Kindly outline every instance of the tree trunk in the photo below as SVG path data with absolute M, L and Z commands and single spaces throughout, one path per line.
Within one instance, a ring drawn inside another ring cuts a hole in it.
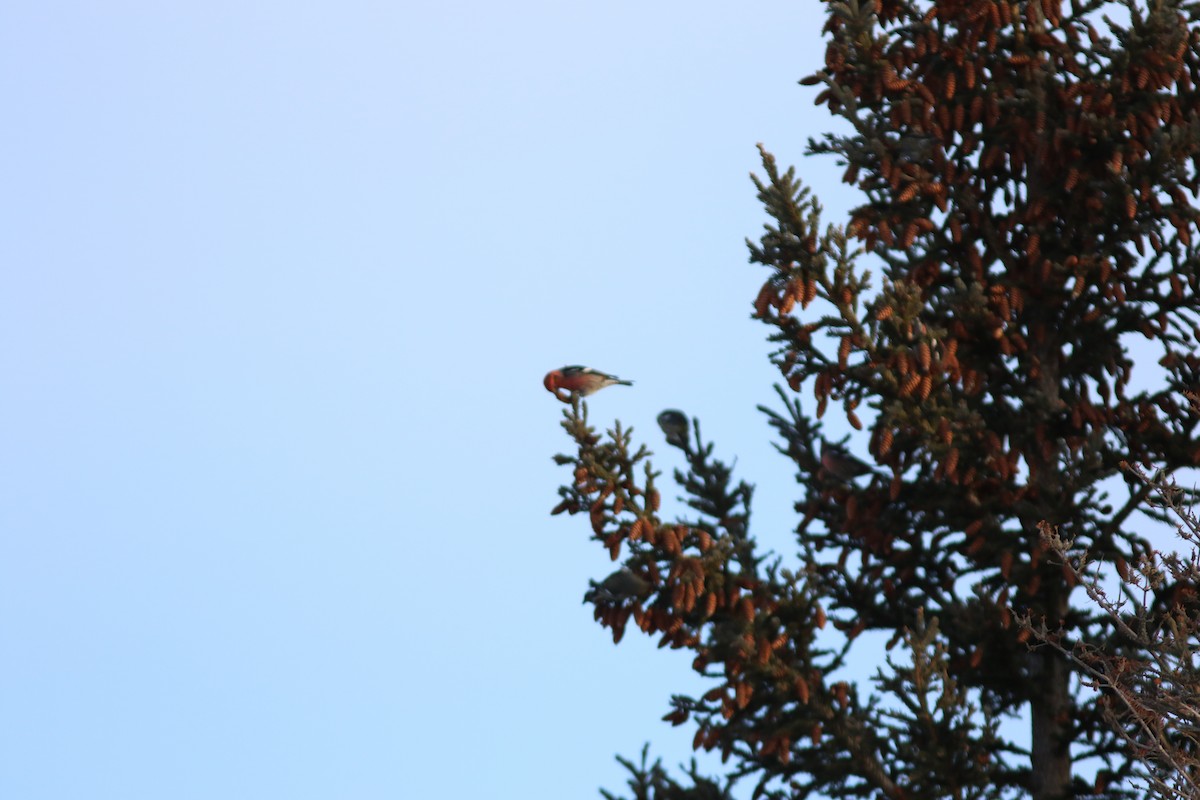
M 1033 678 L 1042 689 L 1031 701 L 1032 744 L 1031 749 L 1031 800 L 1063 800 L 1071 796 L 1069 789 L 1071 781 L 1071 762 L 1069 750 L 1069 681 L 1070 675 L 1066 661 L 1059 653 L 1046 647 L 1030 654 Z

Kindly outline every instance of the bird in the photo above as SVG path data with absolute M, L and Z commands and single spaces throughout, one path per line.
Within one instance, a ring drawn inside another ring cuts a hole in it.
M 687 450 L 689 444 L 689 425 L 687 416 L 682 412 L 676 409 L 665 409 L 657 417 L 657 422 L 665 435 L 667 443 Z
M 874 472 L 869 466 L 840 447 L 822 441 L 821 458 L 821 465 L 824 471 L 841 481 L 849 481 L 856 477 Z
M 571 395 L 587 396 L 603 388 L 613 385 L 632 385 L 632 381 L 625 380 L 589 367 L 575 365 L 553 370 L 546 374 L 544 381 L 545 388 L 555 395 L 557 399 L 565 403 L 571 403 Z M 565 391 L 566 395 L 561 394 Z
M 619 602 L 625 599 L 639 598 L 647 593 L 651 587 L 650 583 L 644 578 L 635 573 L 628 566 L 624 566 L 598 583 L 593 580 L 589 580 L 590 588 L 584 596 L 584 604 L 598 600 L 612 602 Z

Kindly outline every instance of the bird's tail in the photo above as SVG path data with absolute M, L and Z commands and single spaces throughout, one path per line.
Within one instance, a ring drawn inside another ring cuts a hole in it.
M 616 384 L 621 385 L 633 386 L 633 380 L 616 380 Z

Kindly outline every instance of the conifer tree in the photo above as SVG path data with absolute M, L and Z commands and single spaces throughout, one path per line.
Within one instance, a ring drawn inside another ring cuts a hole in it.
M 664 645 L 695 651 L 694 667 L 714 682 L 703 697 L 673 697 L 669 721 L 696 726 L 695 745 L 732 759 L 729 775 L 780 797 L 1005 798 L 1125 797 L 1137 755 L 1080 685 L 1080 668 L 1061 648 L 1031 647 L 1029 619 L 1060 631 L 1060 644 L 1137 650 L 1108 613 L 1071 600 L 1079 575 L 1048 547 L 1040 531 L 1047 524 L 1095 560 L 1121 567 L 1150 552 L 1145 532 L 1164 512 L 1146 503 L 1147 487 L 1120 468 L 1124 460 L 1169 474 L 1200 463 L 1200 440 L 1182 392 L 1197 387 L 1197 176 L 1200 160 L 1200 38 L 1187 26 L 1200 18 L 1196 3 L 1029 0 L 838 0 L 827 2 L 825 67 L 802 82 L 820 87 L 816 102 L 848 123 L 849 133 L 810 142 L 810 153 L 836 156 L 864 198 L 842 225 L 826 225 L 811 191 L 764 150 L 757 192 L 772 221 L 749 253 L 768 272 L 752 314 L 768 326 L 783 381 L 782 408 L 765 409 L 799 481 L 796 534 L 803 559 L 793 564 L 759 555 L 749 529 L 751 492 L 696 434 L 672 442 L 687 454 L 689 470 L 676 474 L 695 516 L 664 520 L 648 450 L 618 424 L 602 439 L 577 399 L 563 422 L 579 449 L 558 460 L 575 468 L 555 510 L 588 513 L 594 534 L 636 579 L 636 592 L 590 592 L 596 618 L 619 640 L 630 620 Z M 870 686 L 847 681 L 842 667 L 872 650 L 864 631 L 884 632 L 896 646 Z M 834 442 L 825 424 L 839 414 L 860 434 Z M 1006 718 L 1025 721 L 1028 747 L 1000 732 Z M 672 797 L 697 796 L 673 783 Z

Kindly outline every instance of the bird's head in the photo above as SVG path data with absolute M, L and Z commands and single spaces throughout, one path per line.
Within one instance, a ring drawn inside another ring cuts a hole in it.
M 547 390 L 556 394 L 563 376 L 560 370 L 556 369 L 547 373 L 544 379 L 544 385 Z

